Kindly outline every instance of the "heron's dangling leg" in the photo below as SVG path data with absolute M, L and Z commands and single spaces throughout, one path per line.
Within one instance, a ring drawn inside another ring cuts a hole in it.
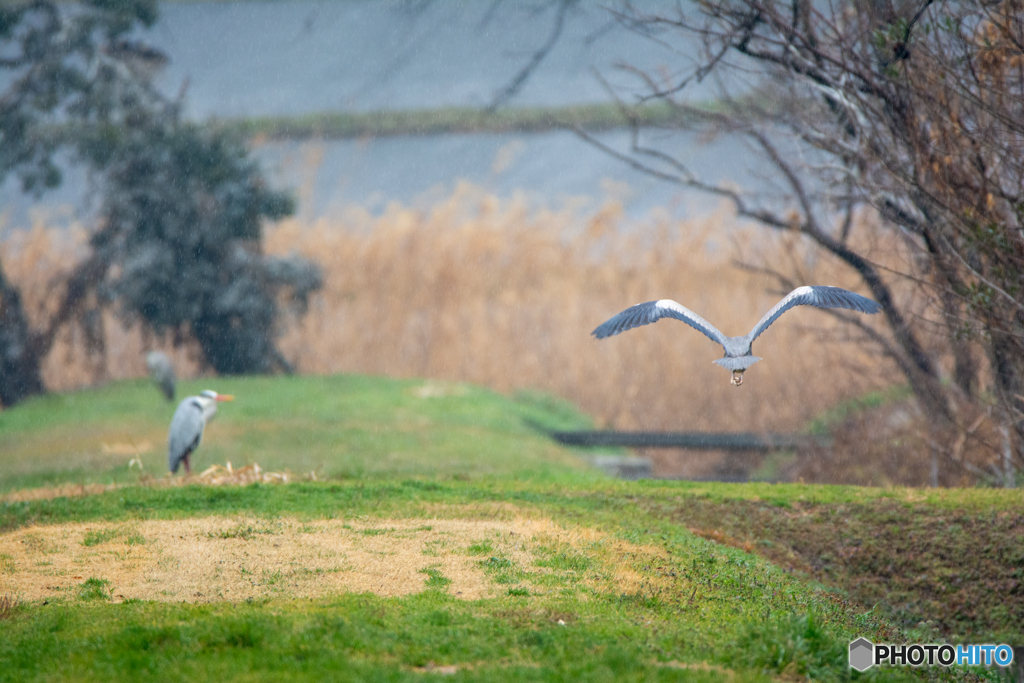
M 182 461 L 184 465 L 186 476 L 190 475 L 191 471 L 190 464 L 190 456 L 186 455 Z
M 738 387 L 743 384 L 743 370 L 735 370 L 732 372 L 731 385 Z

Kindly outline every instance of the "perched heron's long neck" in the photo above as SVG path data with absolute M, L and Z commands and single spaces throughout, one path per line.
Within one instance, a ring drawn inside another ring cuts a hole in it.
M 213 418 L 217 411 L 217 404 L 216 400 L 205 397 L 201 397 L 200 400 L 203 407 L 203 417 L 204 423 L 208 423 Z

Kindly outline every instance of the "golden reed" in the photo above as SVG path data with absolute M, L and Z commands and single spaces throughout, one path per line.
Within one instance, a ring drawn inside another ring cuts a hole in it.
M 538 209 L 521 196 L 503 200 L 465 183 L 427 209 L 392 204 L 376 215 L 355 207 L 337 219 L 289 219 L 267 229 L 265 250 L 272 254 L 301 253 L 322 265 L 326 282 L 303 319 L 285 321 L 279 346 L 302 374 L 361 373 L 471 382 L 505 392 L 534 388 L 569 399 L 604 427 L 662 430 L 799 431 L 831 405 L 900 380 L 892 365 L 856 331 L 822 311 L 801 307 L 780 320 L 755 343 L 754 353 L 765 359 L 750 370 L 741 389 L 729 385 L 729 374 L 712 363 L 723 351 L 693 329 L 671 319 L 599 342 L 589 335 L 594 327 L 633 303 L 672 297 L 707 318 L 727 334 L 744 334 L 784 292 L 772 277 L 736 266 L 736 261 L 769 265 L 794 277 L 796 284 L 829 284 L 856 289 L 859 285 L 850 272 L 799 239 L 741 225 L 726 210 L 697 220 L 680 221 L 655 213 L 642 220 L 628 219 L 615 200 L 594 208 Z M 193 348 L 169 349 L 169 340 L 148 339 L 136 328 L 124 329 L 112 314 L 106 315 L 107 345 L 100 363 L 89 362 L 74 331 L 63 334 L 45 364 L 45 381 L 52 390 L 66 390 L 105 380 L 145 375 L 143 348 L 160 347 L 170 352 L 184 378 L 204 372 Z M 81 228 L 57 231 L 39 221 L 29 230 L 14 233 L 0 248 L 8 276 L 20 285 L 35 321 L 57 300 L 54 282 L 82 256 L 85 233 Z M 891 244 L 875 248 L 879 260 L 898 261 Z M 905 287 L 900 296 L 917 296 Z
M 744 334 L 784 292 L 772 278 L 737 267 L 735 261 L 776 264 L 780 270 L 800 269 L 807 283 L 856 287 L 849 273 L 792 239 L 783 239 L 738 225 L 726 212 L 687 222 L 656 215 L 631 222 L 613 200 L 591 211 L 536 209 L 524 197 L 502 200 L 464 183 L 445 199 L 425 210 L 392 204 L 377 216 L 353 207 L 342 220 L 288 220 L 267 229 L 266 252 L 273 254 L 298 252 L 322 265 L 326 282 L 302 320 L 286 320 L 280 346 L 301 373 L 323 374 L 348 372 L 472 382 L 505 392 L 526 388 L 548 391 L 572 401 L 604 426 L 631 429 L 776 431 L 799 429 L 829 405 L 888 383 L 893 369 L 828 314 L 804 307 L 788 314 L 755 343 L 755 354 L 766 359 L 752 368 L 742 389 L 730 386 L 728 373 L 711 364 L 723 351 L 695 330 L 670 320 L 599 342 L 589 335 L 594 327 L 634 302 L 672 297 L 707 318 L 727 334 Z M 59 277 L 83 254 L 84 230 L 57 231 L 38 222 L 28 231 L 16 232 L 0 248 L 9 277 L 19 285 L 35 321 L 54 307 Z M 44 366 L 48 387 L 63 391 L 101 380 L 144 376 L 143 347 L 166 345 L 122 326 L 108 314 L 106 352 L 99 369 L 88 361 L 75 332 L 64 333 Z M 202 373 L 193 348 L 173 350 L 181 377 Z

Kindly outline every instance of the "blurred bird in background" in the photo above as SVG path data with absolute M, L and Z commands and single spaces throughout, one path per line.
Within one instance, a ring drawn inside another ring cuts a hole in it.
M 175 397 L 175 375 L 172 362 L 168 356 L 162 352 L 158 351 L 151 351 L 147 353 L 146 362 L 149 374 L 152 380 L 158 385 L 168 401 L 173 401 Z

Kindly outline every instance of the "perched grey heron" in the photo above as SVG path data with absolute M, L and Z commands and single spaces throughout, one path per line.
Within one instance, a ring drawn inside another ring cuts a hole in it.
M 206 425 L 216 414 L 218 402 L 231 401 L 234 397 L 230 395 L 220 394 L 211 390 L 204 390 L 197 396 L 191 396 L 183 399 L 176 410 L 171 422 L 168 439 L 168 464 L 170 472 L 176 473 L 180 464 L 184 464 L 186 473 L 190 473 L 190 455 L 199 445 Z
M 153 381 L 157 383 L 168 401 L 173 401 L 175 394 L 175 375 L 173 365 L 169 357 L 161 351 L 151 351 L 147 353 L 146 362 L 149 374 Z
M 724 347 L 725 356 L 713 362 L 733 372 L 731 382 L 735 386 L 742 385 L 744 371 L 761 359 L 752 355 L 751 348 L 752 342 L 772 324 L 784 312 L 798 305 L 810 305 L 822 308 L 843 308 L 869 314 L 877 313 L 882 309 L 875 301 L 841 288 L 826 286 L 803 286 L 792 291 L 770 310 L 746 336 L 727 337 L 702 317 L 673 300 L 658 300 L 635 305 L 618 314 L 596 328 L 592 333 L 599 340 L 642 325 L 653 323 L 665 317 L 677 319 L 693 327 Z

